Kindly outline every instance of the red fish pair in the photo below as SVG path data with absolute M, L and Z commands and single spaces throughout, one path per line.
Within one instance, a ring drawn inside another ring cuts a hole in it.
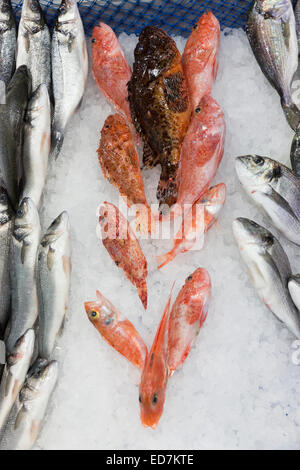
M 151 349 L 147 355 L 147 348 L 141 337 L 132 324 L 126 318 L 122 318 L 120 314 L 107 299 L 97 292 L 98 301 L 85 303 L 85 309 L 89 319 L 108 343 L 124 356 L 134 365 L 142 370 L 141 380 L 139 390 L 140 413 L 142 424 L 153 428 L 157 426 L 163 411 L 168 380 L 178 367 L 182 365 L 187 357 L 197 335 L 207 316 L 211 290 L 211 282 L 208 272 L 203 268 L 199 268 L 188 277 L 171 308 L 171 293 L 168 300 Z

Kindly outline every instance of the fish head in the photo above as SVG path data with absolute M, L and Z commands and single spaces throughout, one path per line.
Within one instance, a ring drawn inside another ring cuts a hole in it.
M 289 0 L 256 0 L 255 5 L 259 13 L 263 15 L 266 20 L 271 18 L 276 19 L 282 19 L 287 22 L 292 10 L 291 1 Z
M 211 292 L 211 281 L 210 276 L 207 270 L 202 267 L 198 268 L 191 274 L 186 278 L 185 285 L 185 291 L 189 301 L 192 298 L 201 298 L 202 307 L 206 306 L 206 311 L 207 309 L 210 298 Z
M 212 12 L 208 11 L 202 15 L 196 24 L 194 25 L 192 33 L 188 40 L 188 45 L 189 49 L 193 48 L 194 49 L 199 49 L 199 43 L 204 45 L 209 46 L 215 37 L 219 41 L 220 31 L 220 25 L 218 20 Z
M 0 226 L 5 224 L 11 220 L 12 218 L 12 211 L 10 205 L 9 200 L 6 189 L 4 187 L 0 187 Z
M 215 130 L 216 136 L 216 140 L 218 143 L 219 138 L 217 134 L 221 132 L 225 133 L 225 125 L 224 114 L 222 109 L 216 100 L 215 100 L 209 95 L 207 95 L 202 98 L 200 102 L 192 112 L 192 119 L 191 124 L 195 126 L 195 130 L 198 129 L 203 133 L 207 130 L 212 134 L 212 130 Z
M 212 187 L 211 187 L 201 200 L 201 204 L 205 204 L 205 209 L 215 220 L 218 214 L 222 208 L 225 202 L 227 189 L 225 183 L 221 183 L 217 185 Z
M 149 380 L 143 381 L 142 379 L 139 392 L 140 418 L 143 426 L 147 427 L 156 428 L 163 412 L 165 399 L 166 390 L 166 386 L 157 384 L 153 380 L 147 381 Z
M 113 30 L 106 24 L 100 21 L 99 26 L 94 26 L 91 42 L 93 48 L 97 51 L 97 50 L 101 51 L 101 56 L 103 56 L 103 51 L 107 52 L 105 55 L 113 56 L 119 54 L 120 50 L 117 38 Z
M 62 239 L 63 238 L 68 238 L 70 231 L 70 226 L 69 217 L 67 211 L 63 211 L 59 216 L 54 219 L 54 220 L 48 228 L 41 241 L 41 247 L 47 247 Z
M 39 221 L 39 217 L 37 209 L 33 201 L 29 197 L 25 197 L 21 202 L 17 210 L 15 218 L 14 227 L 14 232 L 13 232 L 15 239 L 21 242 L 31 234 L 38 227 L 40 223 Z
M 58 370 L 58 365 L 57 361 L 38 360 L 33 366 L 29 372 L 26 382 L 23 388 L 20 393 L 20 400 L 22 403 L 34 401 L 37 398 L 42 400 L 48 393 L 50 389 L 51 392 L 55 385 L 57 380 Z
M 97 297 L 97 301 L 89 301 L 84 304 L 87 316 L 90 321 L 95 327 L 99 327 L 103 328 L 112 327 L 118 320 L 118 315 L 116 311 L 113 307 L 111 303 L 98 291 L 96 293 Z
M 77 0 L 62 0 L 62 1 L 58 10 L 58 14 L 55 26 L 55 29 L 60 30 L 64 35 L 70 32 L 74 29 L 74 25 L 78 19 L 79 15 L 77 4 Z
M 0 3 L 0 31 L 2 32 L 6 31 L 7 27 L 7 23 L 11 23 L 12 25 L 13 19 L 13 15 L 10 0 L 2 0 Z
M 253 193 L 257 189 L 262 189 L 275 182 L 280 178 L 282 173 L 280 163 L 266 157 L 255 155 L 248 155 L 244 156 L 236 157 L 235 166 L 237 175 L 241 183 L 249 193 Z
M 275 240 L 274 236 L 266 229 L 255 222 L 246 218 L 237 218 L 233 223 L 233 232 L 240 249 L 242 253 L 249 248 L 254 249 L 258 253 L 263 254 L 270 250 L 274 244 Z
M 38 0 L 24 0 L 22 8 L 22 14 L 21 21 L 24 21 L 26 23 L 31 22 L 35 24 L 34 28 L 33 29 L 31 24 L 30 28 L 30 32 L 35 33 L 41 30 L 45 23 L 45 22 L 42 10 Z
M 12 352 L 7 359 L 7 365 L 10 367 L 15 366 L 26 354 L 29 358 L 29 362 L 32 356 L 34 348 L 35 338 L 35 334 L 33 329 L 28 329 L 17 341 Z

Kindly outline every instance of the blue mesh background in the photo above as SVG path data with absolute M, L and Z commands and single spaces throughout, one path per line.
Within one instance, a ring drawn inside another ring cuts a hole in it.
M 253 0 L 97 0 L 79 0 L 78 4 L 83 20 L 86 33 L 91 36 L 93 26 L 100 20 L 109 24 L 114 30 L 118 34 L 122 32 L 139 34 L 146 25 L 153 24 L 162 28 L 170 34 L 176 34 L 186 36 L 190 33 L 192 27 L 203 12 L 208 10 L 212 10 L 219 20 L 222 28 L 226 27 L 237 28 L 239 27 L 244 28 L 246 23 L 247 13 Z M 57 7 L 60 1 L 56 0 L 39 0 L 44 11 L 50 27 L 55 19 Z M 12 2 L 15 8 L 16 16 L 19 17 L 22 4 L 22 0 L 13 0 Z M 296 4 L 296 0 L 292 1 Z

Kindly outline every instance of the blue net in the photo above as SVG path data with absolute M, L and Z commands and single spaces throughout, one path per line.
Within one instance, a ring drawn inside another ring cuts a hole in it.
M 91 36 L 93 26 L 100 20 L 110 25 L 114 30 L 118 34 L 122 32 L 139 34 L 146 25 L 152 24 L 161 27 L 170 34 L 185 36 L 189 35 L 192 27 L 204 11 L 211 10 L 219 20 L 222 28 L 228 27 L 233 28 L 245 28 L 248 10 L 253 0 L 97 0 L 79 0 L 78 4 L 83 20 L 86 33 Z M 56 15 L 57 7 L 60 2 L 57 0 L 39 0 L 50 26 L 53 25 Z M 22 4 L 22 0 L 13 0 L 13 4 L 16 12 L 16 16 L 19 17 Z

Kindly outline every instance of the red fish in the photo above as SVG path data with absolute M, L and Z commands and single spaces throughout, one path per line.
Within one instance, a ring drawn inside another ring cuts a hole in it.
M 202 198 L 198 200 L 184 216 L 181 227 L 174 240 L 174 245 L 170 252 L 157 257 L 158 270 L 175 258 L 179 254 L 187 252 L 195 245 L 199 238 L 201 236 L 209 230 L 215 222 L 221 209 L 224 204 L 226 196 L 226 186 L 223 182 L 209 189 Z
M 192 32 L 187 41 L 182 58 L 183 69 L 187 80 L 191 103 L 193 108 L 196 108 L 198 104 L 204 96 L 211 93 L 212 86 L 216 76 L 218 67 L 218 62 L 217 58 L 219 49 L 220 37 L 220 23 L 211 11 L 202 15 Z
M 170 307 L 171 293 L 166 306 L 159 326 L 150 352 L 147 357 L 142 374 L 139 390 L 140 414 L 141 421 L 144 426 L 155 428 L 157 425 L 163 412 L 168 376 L 168 345 L 167 336 Z
M 205 96 L 198 107 L 194 110 L 191 122 L 183 142 L 180 167 L 179 172 L 179 190 L 177 204 L 184 210 L 184 205 L 194 204 L 198 199 L 204 195 L 216 173 L 222 158 L 224 151 L 225 129 L 225 124 L 224 115 L 218 103 L 211 96 Z M 173 207 L 171 213 L 176 214 L 176 206 Z
M 140 369 L 143 369 L 147 355 L 147 347 L 139 334 L 131 322 L 127 318 L 123 318 L 118 310 L 112 305 L 110 301 L 103 296 L 98 290 L 96 293 L 98 300 L 84 303 L 88 318 L 102 336 L 112 347 L 129 360 L 132 364 Z
M 147 274 L 147 261 L 142 251 L 139 243 L 127 220 L 113 204 L 106 202 L 100 207 L 99 220 L 102 233 L 102 242 L 107 251 L 118 267 L 122 268 L 126 276 L 137 289 L 142 303 L 145 309 L 147 309 L 147 286 L 146 282 Z
M 140 168 L 138 154 L 135 147 L 130 129 L 125 120 L 120 114 L 114 114 L 107 118 L 101 131 L 101 138 L 98 150 L 98 158 L 105 178 L 118 189 L 121 195 L 126 198 L 127 205 L 130 207 L 134 205 L 138 205 L 136 209 L 136 225 L 138 230 L 144 233 L 151 232 L 151 227 L 152 217 L 150 208 L 147 202 L 144 189 L 144 185 Z
M 203 268 L 198 268 L 195 272 L 188 277 L 184 285 L 181 289 L 172 307 L 169 320 L 168 329 L 168 364 L 169 376 L 171 376 L 178 367 L 183 364 L 190 351 L 196 337 L 207 316 L 209 303 L 211 292 L 211 283 L 209 273 Z
M 127 84 L 131 77 L 131 70 L 125 58 L 124 53 L 115 34 L 111 28 L 104 23 L 100 22 L 99 26 L 94 27 L 92 38 L 92 69 L 95 80 L 100 90 L 111 103 L 115 106 L 117 110 L 125 115 L 131 124 L 131 116 L 129 106 L 127 99 Z

